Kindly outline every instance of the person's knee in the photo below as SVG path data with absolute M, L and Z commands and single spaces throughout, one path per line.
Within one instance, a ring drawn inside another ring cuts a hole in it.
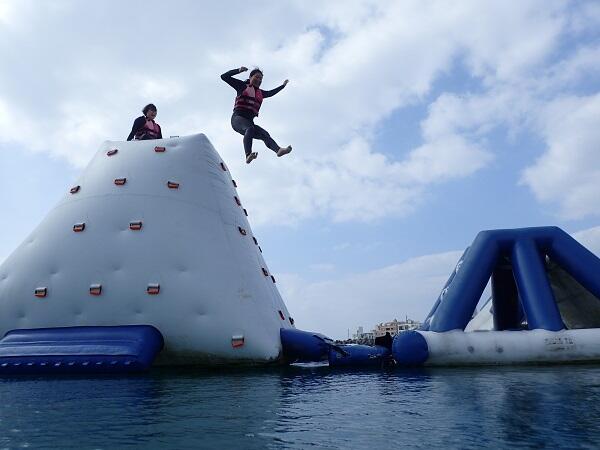
M 271 137 L 268 131 L 263 128 L 261 128 L 256 132 L 264 139 L 270 139 Z

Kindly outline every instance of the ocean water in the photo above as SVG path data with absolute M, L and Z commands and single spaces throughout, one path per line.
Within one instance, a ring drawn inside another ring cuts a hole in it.
M 0 379 L 0 448 L 116 449 L 121 448 L 315 449 L 460 448 L 600 448 L 600 365 L 575 365 L 554 367 L 455 368 L 422 370 L 339 371 L 323 367 L 294 367 L 227 371 L 155 370 L 143 375 L 123 377 Z

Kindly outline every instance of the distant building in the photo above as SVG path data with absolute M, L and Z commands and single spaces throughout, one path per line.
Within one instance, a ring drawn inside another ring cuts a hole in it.
M 408 318 L 404 321 L 399 321 L 396 319 L 390 322 L 382 323 L 378 324 L 373 331 L 375 337 L 384 336 L 388 332 L 393 336 L 394 336 L 403 331 L 416 329 L 420 327 L 421 323 Z
M 363 326 L 359 326 L 355 334 L 353 334 L 353 340 L 361 342 L 364 341 L 373 341 L 375 337 L 375 335 L 374 331 L 366 332 L 364 332 Z
M 379 324 L 372 330 L 368 332 L 365 332 L 362 326 L 358 327 L 357 331 L 352 337 L 355 342 L 364 343 L 372 343 L 376 337 L 384 336 L 388 331 L 392 337 L 403 331 L 416 329 L 421 326 L 421 322 L 406 318 L 406 321 L 399 321 L 395 318 L 393 321 Z

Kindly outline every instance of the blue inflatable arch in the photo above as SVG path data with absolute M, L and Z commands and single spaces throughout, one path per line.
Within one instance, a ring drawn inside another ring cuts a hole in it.
M 471 318 L 488 281 L 491 277 L 494 314 L 494 329 L 499 330 L 517 329 L 525 318 L 529 329 L 557 331 L 565 328 L 546 272 L 545 259 L 548 258 L 556 263 L 592 294 L 600 299 L 600 259 L 558 227 L 537 227 L 531 228 L 483 231 L 479 233 L 471 246 L 465 251 L 421 328 L 425 331 L 442 332 L 459 329 L 464 330 Z

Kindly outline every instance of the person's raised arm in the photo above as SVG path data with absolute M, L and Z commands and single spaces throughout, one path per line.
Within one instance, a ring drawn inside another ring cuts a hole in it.
M 136 132 L 140 130 L 145 124 L 145 119 L 143 116 L 136 118 L 133 124 L 131 132 L 128 137 L 126 141 L 131 141 L 134 137 Z
M 267 91 L 263 91 L 263 98 L 267 98 L 273 96 L 279 92 L 288 84 L 289 80 L 286 79 L 281 86 L 278 87 L 274 89 Z
M 248 70 L 246 67 L 242 66 L 242 67 L 230 70 L 226 72 L 221 75 L 221 79 L 231 86 L 237 91 L 245 88 L 245 83 L 239 79 L 233 78 L 233 76 Z

